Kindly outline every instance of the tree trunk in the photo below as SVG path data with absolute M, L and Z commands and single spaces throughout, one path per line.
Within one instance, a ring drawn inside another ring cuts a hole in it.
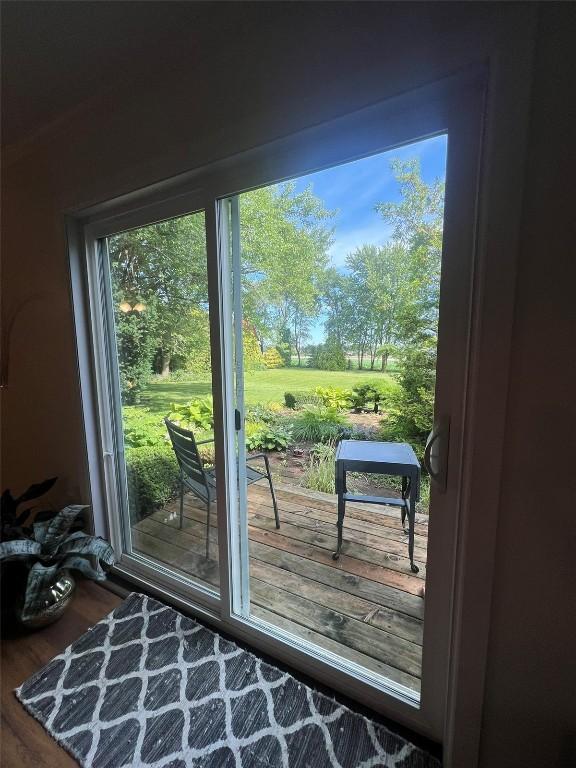
M 301 367 L 301 355 L 300 350 L 297 346 L 296 348 L 296 351 L 298 359 L 298 367 Z
M 161 353 L 161 376 L 165 378 L 169 375 L 170 371 L 171 354 L 169 352 L 162 350 Z
M 383 352 L 382 355 L 381 370 L 384 371 L 386 370 L 388 359 L 388 352 Z

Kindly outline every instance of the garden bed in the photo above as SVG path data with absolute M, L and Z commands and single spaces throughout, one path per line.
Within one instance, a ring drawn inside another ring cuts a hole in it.
M 295 390 L 284 395 L 285 403 L 274 401 L 247 405 L 245 411 L 245 431 L 247 454 L 265 453 L 269 459 L 274 480 L 310 490 L 334 494 L 334 465 L 336 445 L 342 439 L 369 440 L 384 440 L 383 427 L 388 417 L 388 404 L 393 404 L 394 389 L 387 385 L 381 389 L 373 384 L 357 386 L 350 390 L 332 387 L 318 387 L 314 390 Z M 126 452 L 132 520 L 137 520 L 148 515 L 176 496 L 179 485 L 179 472 L 161 415 L 140 407 L 124 407 Z M 173 403 L 167 415 L 169 419 L 192 431 L 199 444 L 203 460 L 209 467 L 214 461 L 214 447 L 210 442 L 214 427 L 211 397 L 192 399 L 186 403 Z M 366 495 L 400 497 L 401 478 L 377 475 L 351 474 L 349 478 L 349 489 Z M 419 511 L 427 512 L 427 486 L 424 481 L 423 503 L 419 504 Z
M 298 487 L 306 487 L 306 475 L 314 456 L 316 443 L 309 441 L 301 441 L 291 445 L 284 451 L 279 452 L 275 451 L 267 452 L 269 461 L 275 481 Z M 374 475 L 370 476 L 357 473 L 350 473 L 349 478 L 352 490 L 369 495 L 377 496 L 400 497 L 399 480 L 391 477 L 388 481 L 381 476 Z M 368 411 L 357 412 L 353 411 L 346 414 L 351 426 L 373 431 L 376 436 L 382 418 L 385 414 Z

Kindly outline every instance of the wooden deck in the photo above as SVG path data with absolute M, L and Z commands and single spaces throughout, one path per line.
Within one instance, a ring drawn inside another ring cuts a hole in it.
M 249 487 L 249 521 L 251 612 L 255 615 L 415 690 L 420 689 L 424 588 L 426 573 L 427 517 L 417 516 L 414 557 L 421 570 L 417 575 L 411 573 L 407 556 L 407 537 L 403 532 L 398 508 L 348 504 L 344 529 L 344 546 L 338 562 L 331 558 L 336 545 L 336 498 L 285 485 L 276 486 L 282 529 L 275 529 L 270 493 L 266 485 L 258 483 Z M 134 549 L 172 566 L 213 587 L 219 586 L 216 514 L 211 514 L 210 559 L 205 558 L 206 511 L 192 495 L 185 498 L 185 517 L 183 529 L 178 528 L 178 502 L 173 502 L 132 527 Z

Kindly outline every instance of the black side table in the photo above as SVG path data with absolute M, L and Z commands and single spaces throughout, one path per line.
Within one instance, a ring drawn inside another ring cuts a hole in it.
M 413 561 L 414 543 L 414 530 L 416 507 L 420 492 L 420 465 L 411 446 L 405 443 L 381 442 L 350 440 L 342 440 L 338 445 L 335 458 L 335 482 L 338 499 L 338 539 L 336 552 L 332 555 L 334 560 L 338 559 L 342 545 L 342 535 L 346 501 L 397 506 L 401 507 L 401 521 L 405 531 L 405 520 L 408 516 L 408 550 L 411 569 L 415 574 L 419 570 Z M 346 472 L 358 472 L 402 476 L 402 498 L 386 498 L 378 496 L 359 495 L 347 492 Z

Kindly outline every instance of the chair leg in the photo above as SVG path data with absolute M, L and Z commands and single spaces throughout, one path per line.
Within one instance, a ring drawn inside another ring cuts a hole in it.
M 279 529 L 280 527 L 280 523 L 279 514 L 275 492 L 271 475 L 268 457 L 265 454 L 264 458 L 271 495 L 272 499 L 275 518 L 276 528 Z
M 206 536 L 206 558 L 209 559 L 210 534 L 210 503 L 208 500 L 207 505 L 207 513 Z
M 183 518 L 184 496 L 184 486 L 182 472 L 180 474 L 180 515 L 179 528 L 182 529 L 183 527 Z

